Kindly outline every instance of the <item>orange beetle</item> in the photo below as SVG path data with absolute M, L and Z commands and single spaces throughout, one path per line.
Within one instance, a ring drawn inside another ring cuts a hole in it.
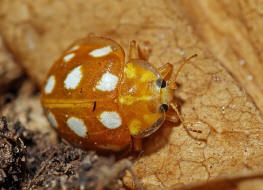
M 165 119 L 172 121 L 177 121 L 176 105 L 173 101 L 173 91 L 176 87 L 175 82 L 169 80 L 172 72 L 172 65 L 168 63 L 160 68 L 156 69 L 143 59 L 142 53 L 136 45 L 135 41 L 131 42 L 130 47 L 129 60 L 125 63 L 125 53 L 121 46 L 111 39 L 100 37 L 90 36 L 73 44 L 54 64 L 49 72 L 41 93 L 41 101 L 48 119 L 50 123 L 62 137 L 74 145 L 81 148 L 95 150 L 103 152 L 108 151 L 118 152 L 124 150 L 129 147 L 137 151 L 141 149 L 141 139 L 152 134 L 162 125 Z

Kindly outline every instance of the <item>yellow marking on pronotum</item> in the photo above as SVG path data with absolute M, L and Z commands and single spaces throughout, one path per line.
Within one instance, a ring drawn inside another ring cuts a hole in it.
M 149 71 L 145 71 L 142 75 L 140 79 L 141 82 L 144 82 L 156 80 L 157 78 L 153 73 Z
M 129 78 L 135 78 L 136 74 L 136 70 L 133 65 L 132 63 L 128 63 L 124 69 L 125 75 Z
M 140 127 L 141 129 L 142 122 L 136 119 L 132 120 L 129 126 L 128 125 L 131 134 L 134 135 L 138 134 L 140 131 Z
M 139 97 L 135 97 L 128 95 L 127 96 L 123 96 L 119 98 L 119 102 L 126 105 L 132 105 L 134 102 L 139 101 L 147 101 L 152 100 L 152 96 L 145 96 Z

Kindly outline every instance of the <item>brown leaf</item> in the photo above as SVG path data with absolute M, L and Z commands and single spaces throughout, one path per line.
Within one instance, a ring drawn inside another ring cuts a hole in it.
M 263 13 L 263 2 L 259 1 L 248 1 L 244 0 L 238 1 L 229 1 L 225 0 L 219 1 L 214 1 L 204 0 L 192 1 L 186 0 L 188 1 L 180 1 L 186 17 L 188 17 L 191 22 L 196 28 L 198 34 L 205 42 L 210 50 L 218 60 L 219 59 L 224 66 L 237 80 L 252 98 L 262 113 L 263 109 L 263 85 L 262 87 L 263 79 L 263 67 L 262 63 L 263 59 L 263 54 L 261 53 L 263 49 L 263 21 L 262 17 Z
M 180 86 L 175 96 L 182 101 L 180 112 L 184 121 L 184 125 L 174 125 L 167 123 L 153 135 L 147 139 L 144 145 L 144 153 L 135 163 L 133 167 L 135 173 L 146 189 L 167 189 L 181 186 L 185 184 L 209 180 L 226 174 L 231 175 L 241 172 L 262 170 L 262 148 L 263 124 L 262 117 L 246 93 L 221 65 L 217 58 L 238 78 L 237 70 L 244 79 L 248 76 L 247 70 L 242 70 L 240 60 L 253 64 L 259 59 L 258 55 L 249 53 L 253 42 L 248 46 L 247 38 L 240 34 L 239 28 L 244 26 L 239 22 L 235 27 L 231 25 L 236 22 L 235 17 L 223 12 L 237 9 L 233 4 L 226 9 L 215 8 L 212 12 L 210 7 L 206 7 L 207 1 L 198 1 L 198 5 L 190 1 L 152 1 L 146 0 L 113 2 L 93 0 L 86 3 L 80 0 L 76 1 L 48 1 L 40 0 L 36 1 L 2 1 L 0 11 L 0 24 L 4 38 L 15 54 L 21 61 L 33 78 L 41 83 L 50 65 L 63 49 L 74 40 L 90 33 L 103 34 L 120 42 L 125 48 L 126 52 L 130 40 L 138 40 L 142 45 L 144 41 L 152 50 L 149 60 L 154 66 L 158 67 L 168 62 L 172 63 L 176 70 L 183 59 L 197 53 L 199 57 L 185 66 L 178 79 Z M 258 81 L 248 88 L 245 82 L 239 81 L 248 91 L 255 102 L 256 96 L 252 93 L 259 94 L 260 75 L 259 71 L 260 67 L 256 62 L 257 66 L 255 70 L 249 64 L 248 69 Z M 227 31 L 224 36 L 218 32 L 214 37 L 211 29 L 206 29 L 204 18 L 210 18 L 210 13 L 217 26 Z M 123 180 L 129 188 L 135 188 L 132 178 L 128 174 Z M 183 13 L 192 18 L 197 25 L 194 29 Z M 226 57 L 219 53 L 224 49 L 229 50 Z M 242 49 L 242 57 L 234 54 Z M 262 50 L 261 45 L 256 45 L 257 50 Z M 217 11 L 221 19 L 217 19 Z M 253 24 L 247 19 L 247 23 Z M 241 42 L 240 46 L 235 42 Z M 202 133 L 192 132 L 196 130 Z
M 212 180 L 204 184 L 200 184 L 190 185 L 187 186 L 187 189 L 192 190 L 211 190 L 209 189 L 218 190 L 222 190 L 220 189 L 229 190 L 245 190 L 247 189 L 260 190 L 262 189 L 263 181 L 263 177 L 262 173 L 252 173 L 254 174 L 248 173 L 242 173 L 235 176 L 229 176 L 221 177 L 220 179 Z M 183 188 L 178 188 L 181 189 L 185 189 Z M 175 188 L 170 188 L 173 189 Z

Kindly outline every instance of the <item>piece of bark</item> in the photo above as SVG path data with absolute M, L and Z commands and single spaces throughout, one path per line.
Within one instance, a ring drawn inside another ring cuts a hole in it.
M 15 1 L 1 1 L 0 12 L 0 24 L 4 38 L 17 57 L 26 68 L 33 78 L 37 79 L 38 83 L 42 83 L 45 74 L 53 61 L 66 46 L 76 39 L 84 36 L 90 33 L 103 34 L 121 43 L 127 52 L 129 40 L 135 40 L 141 43 L 146 42 L 152 51 L 149 60 L 154 66 L 158 67 L 168 62 L 172 63 L 176 70 L 180 65 L 179 61 L 196 53 L 199 57 L 184 67 L 178 78 L 180 87 L 176 93 L 177 98 L 182 100 L 180 112 L 184 121 L 184 125 L 174 125 L 167 123 L 153 135 L 147 139 L 144 145 L 144 154 L 134 163 L 133 170 L 146 189 L 166 189 L 196 182 L 209 180 L 222 175 L 263 169 L 262 163 L 263 159 L 262 153 L 263 125 L 262 117 L 248 96 L 219 63 L 215 56 L 210 53 L 210 49 L 199 39 L 194 30 L 182 14 L 180 1 L 154 1 L 146 0 L 113 2 L 92 0 L 87 3 L 83 1 L 56 1 L 48 2 L 41 0 L 36 2 L 31 0 L 23 1 Z M 135 189 L 132 178 L 127 174 L 123 181 L 130 188 Z M 235 63 L 235 60 L 228 63 Z M 192 131 L 201 131 L 197 133 Z

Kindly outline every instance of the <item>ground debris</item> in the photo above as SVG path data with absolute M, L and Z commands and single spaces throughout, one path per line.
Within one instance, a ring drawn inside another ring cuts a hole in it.
M 81 150 L 61 141 L 57 144 L 48 146 L 46 142 L 42 140 L 43 136 L 42 134 L 35 134 L 33 141 L 34 145 L 29 147 L 28 146 L 27 162 L 27 166 L 29 173 L 28 181 L 23 185 L 24 189 L 100 189 L 121 189 L 122 185 L 119 180 L 127 167 L 130 167 L 130 162 L 126 160 L 120 161 L 124 164 L 117 163 L 114 156 L 105 157 L 97 155 L 95 152 Z
M 6 117 L 2 117 L 0 123 L 0 188 L 7 189 L 77 189 L 124 189 L 121 179 L 125 173 L 125 170 L 130 168 L 132 163 L 127 159 L 116 161 L 115 156 L 100 156 L 91 151 L 85 151 L 75 148 L 68 144 L 62 141 L 54 145 L 49 145 L 43 133 L 39 133 L 28 130 L 19 122 L 12 124 L 6 122 Z
M 20 186 L 20 182 L 24 179 L 26 172 L 26 148 L 22 139 L 19 134 L 17 134 L 15 130 L 11 131 L 12 130 L 9 130 L 7 122 L 5 117 L 2 117 L 0 123 L 0 187 L 11 189 L 18 189 Z
M 121 180 L 120 180 L 124 175 L 124 171 L 131 166 L 131 162 L 126 159 L 116 162 L 114 156 L 108 157 L 101 157 L 97 155 L 93 152 L 90 152 L 84 159 L 81 163 L 76 174 L 68 178 L 66 176 L 62 176 L 59 180 L 51 180 L 51 186 L 47 186 L 46 190 L 47 189 L 98 189 L 102 190 L 107 189 L 114 189 L 118 190 L 125 189 Z

